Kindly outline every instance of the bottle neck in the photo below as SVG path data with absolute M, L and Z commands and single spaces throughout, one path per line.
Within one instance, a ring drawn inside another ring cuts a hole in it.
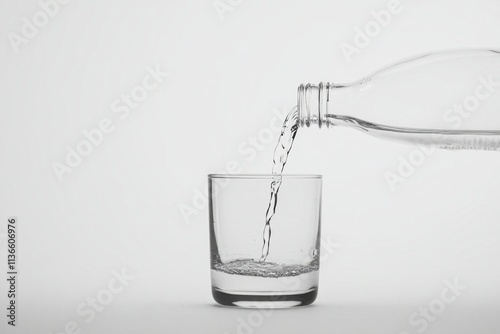
M 301 84 L 298 89 L 297 104 L 299 123 L 300 127 L 315 125 L 319 126 L 319 128 L 333 126 L 332 122 L 328 119 L 327 115 L 332 111 L 330 109 L 329 111 L 331 90 L 338 87 L 332 84 L 322 82 L 317 85 L 309 84 Z

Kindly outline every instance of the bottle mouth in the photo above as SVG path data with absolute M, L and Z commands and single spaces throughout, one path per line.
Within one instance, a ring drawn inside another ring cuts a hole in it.
M 329 127 L 331 124 L 327 120 L 329 96 L 330 88 L 334 88 L 332 84 L 322 82 L 317 85 L 310 84 L 302 84 L 298 87 L 297 100 L 297 105 L 299 120 L 299 125 L 302 127 L 309 127 L 314 124 L 318 125 L 320 128 L 324 126 Z

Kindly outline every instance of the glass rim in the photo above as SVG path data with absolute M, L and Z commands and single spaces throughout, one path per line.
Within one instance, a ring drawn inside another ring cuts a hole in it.
M 210 179 L 216 178 L 235 179 L 270 179 L 275 178 L 280 176 L 284 179 L 322 179 L 323 176 L 319 174 L 266 174 L 262 174 L 207 174 Z

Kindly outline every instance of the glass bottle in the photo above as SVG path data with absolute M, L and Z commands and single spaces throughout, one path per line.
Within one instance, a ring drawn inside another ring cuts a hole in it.
M 435 146 L 445 149 L 456 150 L 500 150 L 500 50 L 482 49 L 445 51 L 426 54 L 393 64 L 355 82 L 343 84 L 327 83 L 300 85 L 298 92 L 298 121 L 300 126 L 316 125 L 322 128 L 331 128 L 337 126 L 347 126 L 381 138 Z

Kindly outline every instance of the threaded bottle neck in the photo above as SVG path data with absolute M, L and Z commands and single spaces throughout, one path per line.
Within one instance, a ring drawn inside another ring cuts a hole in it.
M 335 86 L 329 83 L 324 83 L 322 82 L 317 85 L 309 84 L 301 84 L 298 89 L 298 95 L 297 106 L 299 118 L 299 124 L 301 127 L 305 126 L 309 127 L 313 124 L 317 124 L 320 128 L 325 126 L 329 128 L 331 124 L 327 118 L 330 95 L 330 89 L 333 89 Z

